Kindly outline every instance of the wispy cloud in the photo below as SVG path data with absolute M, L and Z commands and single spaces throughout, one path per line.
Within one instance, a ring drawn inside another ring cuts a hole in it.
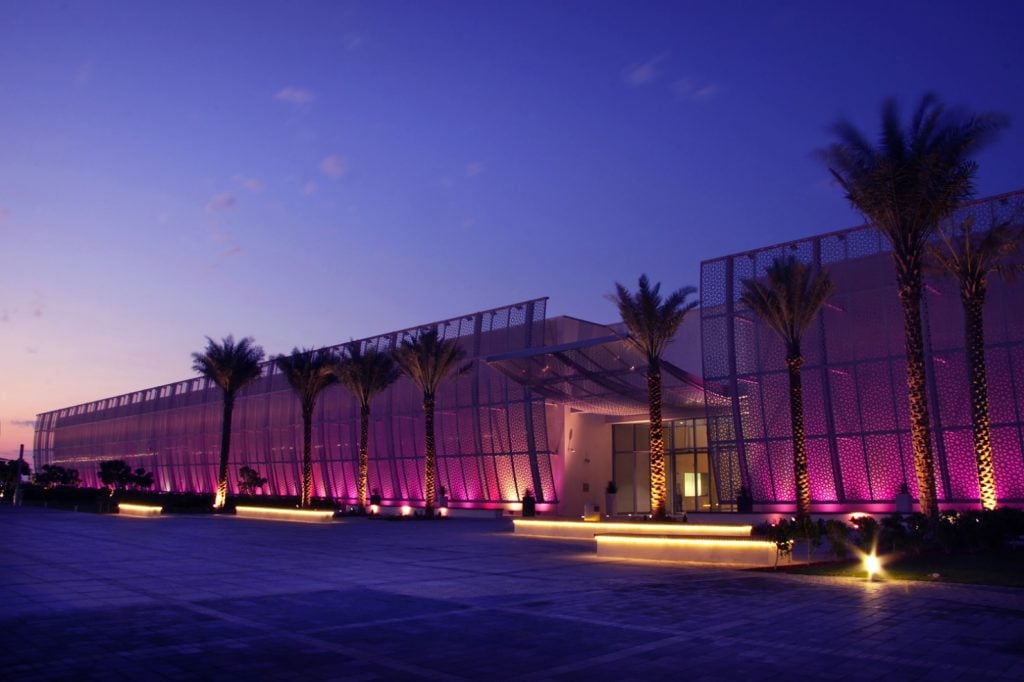
M 0 219 L 4 219 L 9 217 L 14 214 L 11 209 L 5 206 L 0 205 Z
M 234 209 L 237 205 L 237 199 L 234 194 L 227 192 L 221 192 L 210 199 L 206 206 L 207 212 L 212 213 L 221 212 Z
M 9 422 L 13 426 L 25 428 L 34 428 L 36 423 L 36 419 L 13 419 Z
M 236 174 L 233 179 L 238 185 L 250 192 L 255 193 L 262 191 L 265 187 L 265 183 L 257 178 L 249 177 L 240 174 Z
M 349 33 L 342 38 L 342 45 L 346 50 L 351 52 L 360 49 L 366 42 L 362 36 L 353 33 Z
M 481 162 L 477 161 L 466 164 L 465 171 L 466 176 L 471 178 L 478 176 L 484 172 L 486 166 Z
M 316 182 L 311 180 L 304 184 L 302 191 L 303 196 L 311 196 L 317 192 L 318 186 Z
M 273 98 L 278 101 L 284 102 L 299 107 L 305 107 L 311 105 L 316 99 L 316 94 L 305 88 L 294 86 L 286 86 L 274 94 Z
M 33 290 L 32 317 L 37 318 L 43 317 L 44 311 L 44 302 L 42 294 L 39 290 Z
M 650 59 L 644 62 L 631 65 L 625 68 L 622 72 L 623 80 L 629 85 L 633 87 L 641 87 L 655 82 L 660 76 L 659 65 L 667 58 L 669 53 L 665 52 Z
M 75 72 L 75 83 L 77 87 L 82 88 L 86 87 L 91 84 L 93 77 L 94 69 L 92 61 L 86 61 L 79 65 Z
M 682 78 L 674 81 L 671 86 L 672 93 L 678 101 L 689 101 L 702 102 L 711 100 L 720 92 L 720 88 L 717 84 L 700 82 L 690 78 Z
M 344 158 L 336 153 L 323 159 L 320 163 L 320 170 L 326 175 L 333 178 L 339 178 L 344 175 L 347 169 L 347 164 Z

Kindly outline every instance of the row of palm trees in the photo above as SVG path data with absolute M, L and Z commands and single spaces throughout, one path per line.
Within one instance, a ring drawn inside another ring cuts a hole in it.
M 970 220 L 945 233 L 939 228 L 973 193 L 977 164 L 971 158 L 1007 124 L 1005 118 L 996 114 L 971 115 L 944 107 L 933 94 L 924 96 L 905 130 L 895 100 L 883 104 L 881 140 L 875 145 L 849 122 L 841 121 L 832 128 L 838 140 L 820 153 L 849 200 L 890 243 L 903 315 L 913 453 L 921 511 L 936 519 L 938 510 L 927 391 L 921 306 L 924 269 L 930 262 L 958 279 L 965 315 L 965 336 L 974 441 L 983 508 L 995 508 L 997 501 L 989 422 L 982 314 L 989 275 L 1008 271 L 1006 258 L 1020 243 L 1020 230 L 1010 221 L 995 223 L 979 235 Z M 454 340 L 442 340 L 433 329 L 408 338 L 391 354 L 361 349 L 357 343 L 348 344 L 340 356 L 329 350 L 299 350 L 273 359 L 302 401 L 304 432 L 302 506 L 308 506 L 312 490 L 310 450 L 312 413 L 318 393 L 338 380 L 361 401 L 361 429 L 358 492 L 360 505 L 366 505 L 367 440 L 370 400 L 404 373 L 422 390 L 425 419 L 425 497 L 428 513 L 434 507 L 436 471 L 433 426 L 436 390 L 445 379 L 468 371 L 468 365 L 460 366 L 465 354 Z M 811 499 L 803 421 L 801 339 L 835 288 L 828 271 L 781 256 L 767 268 L 765 278 L 744 280 L 741 298 L 784 342 L 790 389 L 790 411 L 798 515 L 809 516 Z M 696 289 L 687 286 L 661 298 L 660 283 L 652 285 L 644 274 L 634 294 L 619 283 L 610 298 L 617 306 L 632 341 L 646 358 L 649 402 L 652 514 L 658 519 L 667 516 L 667 491 L 661 411 L 661 356 L 686 316 L 699 302 L 689 299 Z M 194 354 L 194 369 L 217 384 L 224 392 L 224 417 L 216 507 L 225 505 L 231 413 L 236 391 L 259 376 L 263 351 L 247 337 L 236 344 L 230 335 L 219 345 L 210 338 L 205 352 Z
M 977 164 L 971 158 L 1006 125 L 1005 117 L 990 113 L 975 115 L 948 109 L 933 94 L 924 95 L 906 130 L 893 99 L 883 104 L 881 140 L 875 145 L 849 122 L 841 121 L 832 128 L 838 140 L 820 154 L 852 203 L 890 242 L 903 315 L 913 451 L 921 511 L 932 519 L 939 517 L 925 375 L 925 362 L 921 308 L 924 268 L 929 265 L 957 279 L 965 314 L 965 343 L 974 441 L 982 506 L 990 510 L 998 504 L 989 423 L 983 316 L 988 277 L 994 273 L 1007 274 L 1018 268 L 1007 261 L 1021 244 L 1020 216 L 993 222 L 979 235 L 970 219 L 943 232 L 940 228 L 973 193 Z M 740 299 L 784 342 L 789 381 L 791 427 L 797 512 L 803 518 L 810 514 L 811 497 L 803 419 L 801 339 L 835 288 L 827 270 L 799 262 L 794 256 L 781 256 L 769 264 L 764 277 L 744 280 Z M 660 298 L 660 284 L 653 285 L 642 275 L 635 295 L 617 283 L 614 301 L 633 342 L 646 357 L 650 408 L 651 510 L 656 519 L 666 515 L 664 444 L 661 425 L 661 353 L 696 302 L 686 300 L 695 290 L 690 286 Z
M 357 489 L 359 507 L 366 508 L 368 501 L 368 441 L 371 401 L 404 374 L 422 391 L 425 421 L 424 490 L 426 515 L 432 515 L 436 501 L 436 455 L 434 431 L 434 416 L 437 391 L 444 381 L 467 374 L 472 363 L 463 363 L 466 353 L 456 339 L 443 339 L 433 327 L 405 338 L 393 352 L 383 352 L 355 341 L 345 344 L 340 352 L 328 348 L 315 350 L 294 348 L 290 354 L 275 356 L 272 360 L 300 401 L 303 423 L 303 456 L 300 507 L 309 508 L 312 498 L 312 420 L 317 398 L 330 384 L 341 383 L 360 403 L 360 434 Z M 202 353 L 193 353 L 193 369 L 220 388 L 223 396 L 222 434 L 217 487 L 214 508 L 221 509 L 226 505 L 232 414 L 237 392 L 261 376 L 264 351 L 248 337 L 236 342 L 231 335 L 218 342 L 208 337 L 206 347 Z

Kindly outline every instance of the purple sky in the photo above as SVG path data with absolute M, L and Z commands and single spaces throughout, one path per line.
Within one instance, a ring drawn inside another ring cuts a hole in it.
M 537 296 L 551 296 L 549 315 L 568 314 L 604 322 L 616 319 L 606 295 L 617 279 L 633 287 L 641 271 L 673 288 L 697 283 L 700 260 L 860 223 L 812 152 L 830 141 L 826 126 L 842 115 L 875 132 L 881 100 L 896 95 L 908 109 L 930 88 L 952 104 L 1009 114 L 1016 125 L 980 158 L 979 196 L 1021 187 L 1019 153 L 1024 146 L 1024 53 L 1019 39 L 1023 2 L 500 2 L 33 2 L 0 1 L 0 458 L 15 455 L 18 442 L 30 444 L 35 413 L 185 378 L 205 336 L 251 335 L 271 353 L 341 342 Z

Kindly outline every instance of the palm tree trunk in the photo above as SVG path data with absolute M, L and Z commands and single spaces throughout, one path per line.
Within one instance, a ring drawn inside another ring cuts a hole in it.
M 370 409 L 368 404 L 361 405 L 360 424 L 360 436 L 358 470 L 357 492 L 358 496 L 358 504 L 361 509 L 366 509 L 368 501 L 367 495 L 368 481 L 368 436 Z
M 432 516 L 435 503 L 435 495 L 436 473 L 434 424 L 435 402 L 433 395 L 425 394 L 423 404 L 425 419 L 424 427 L 425 431 L 425 460 L 424 465 L 425 503 L 425 516 Z
M 655 363 L 650 363 L 648 373 L 650 446 L 650 488 L 652 516 L 657 519 L 663 519 L 667 517 L 667 502 L 666 473 L 661 409 L 662 405 L 661 380 L 660 367 Z
M 965 322 L 965 333 L 968 379 L 970 390 L 974 447 L 977 460 L 981 506 L 987 510 L 994 509 L 998 503 L 994 472 L 994 467 L 989 417 L 987 381 L 983 319 L 984 296 L 964 300 Z
M 797 517 L 802 518 L 809 517 L 811 509 L 811 496 L 806 448 L 802 394 L 802 383 L 801 368 L 804 361 L 798 349 L 796 354 L 791 354 L 787 359 L 790 393 L 791 428 L 797 509 Z
M 217 489 L 214 502 L 214 509 L 223 509 L 226 504 L 226 500 L 228 485 L 227 481 L 229 460 L 234 395 L 225 391 L 223 399 L 222 432 L 218 479 Z
M 933 455 L 930 433 L 930 422 L 925 371 L 925 360 L 921 314 L 921 281 L 919 268 L 912 268 L 916 275 L 911 275 L 899 282 L 899 294 L 904 317 L 907 375 L 912 442 L 921 513 L 933 520 L 938 520 L 938 508 Z
M 312 429 L 312 406 L 308 407 L 303 406 L 303 475 L 300 504 L 301 508 L 306 509 L 311 506 L 312 488 L 312 470 L 311 451 Z

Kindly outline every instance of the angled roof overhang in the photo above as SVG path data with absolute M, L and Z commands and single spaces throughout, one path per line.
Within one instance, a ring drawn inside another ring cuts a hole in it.
M 487 363 L 513 380 L 547 399 L 585 412 L 621 416 L 646 413 L 648 409 L 647 364 L 644 356 L 627 337 L 613 334 L 603 337 L 494 355 L 485 358 Z M 665 412 L 704 409 L 706 395 L 710 407 L 727 406 L 729 401 L 716 391 L 707 391 L 701 379 L 664 360 L 662 364 L 662 399 Z

